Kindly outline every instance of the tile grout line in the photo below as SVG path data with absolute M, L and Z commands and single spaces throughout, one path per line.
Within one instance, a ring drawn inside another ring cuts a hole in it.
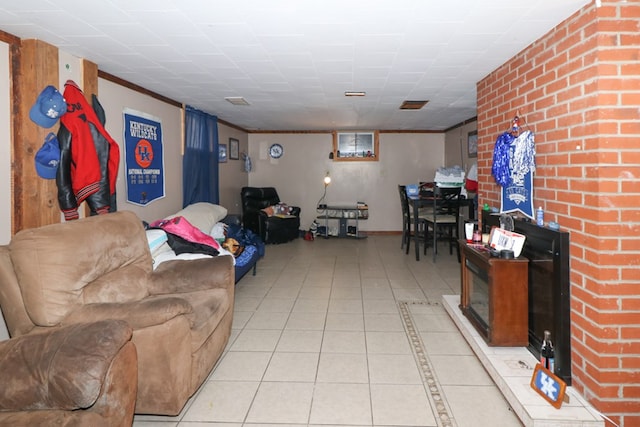
M 443 392 L 432 367 L 423 343 L 415 327 L 409 308 L 409 304 L 430 305 L 432 304 L 426 301 L 398 301 L 397 305 L 400 312 L 404 328 L 410 343 L 413 355 L 423 380 L 432 409 L 436 415 L 436 421 L 439 427 L 456 427 L 455 419 L 450 415 L 451 411 L 447 403 Z

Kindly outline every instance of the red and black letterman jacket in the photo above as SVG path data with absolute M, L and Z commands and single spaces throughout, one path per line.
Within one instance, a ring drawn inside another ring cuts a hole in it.
M 67 221 L 79 218 L 78 207 L 85 199 L 93 213 L 100 214 L 115 211 L 115 203 L 116 181 L 120 157 L 118 144 L 104 128 L 104 111 L 95 96 L 92 97 L 94 107 L 90 106 L 79 87 L 69 79 L 65 84 L 64 97 L 67 104 L 67 112 L 61 116 L 58 137 L 61 155 L 56 178 L 59 205 Z

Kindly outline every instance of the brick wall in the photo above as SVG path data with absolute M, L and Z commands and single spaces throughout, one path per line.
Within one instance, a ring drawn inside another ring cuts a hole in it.
M 640 1 L 603 0 L 601 6 L 591 3 L 549 32 L 478 83 L 478 155 L 480 202 L 499 207 L 499 189 L 491 175 L 493 147 L 498 135 L 509 129 L 511 120 L 517 113 L 535 134 L 537 168 L 534 180 L 534 207 L 541 206 L 545 209 L 545 221 L 556 221 L 571 234 L 571 281 L 573 385 L 599 410 L 622 426 L 640 426 Z

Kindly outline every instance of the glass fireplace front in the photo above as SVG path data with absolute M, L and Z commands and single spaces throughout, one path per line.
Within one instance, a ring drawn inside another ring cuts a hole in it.
M 489 324 L 489 291 L 488 274 L 486 270 L 481 268 L 470 260 L 466 258 L 465 265 L 470 273 L 470 277 L 468 289 L 469 295 L 469 304 L 467 308 L 470 314 L 478 322 L 480 327 L 484 330 L 485 338 L 488 334 Z

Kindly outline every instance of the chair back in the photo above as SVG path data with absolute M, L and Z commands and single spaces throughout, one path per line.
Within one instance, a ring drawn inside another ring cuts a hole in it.
M 242 214 L 242 220 L 244 228 L 250 229 L 256 233 L 260 234 L 259 214 L 262 209 L 278 204 L 280 201 L 278 194 L 275 188 L 271 187 L 243 187 L 241 190 Z
M 407 219 L 409 218 L 409 205 L 408 198 L 406 192 L 406 186 L 404 185 L 398 185 L 398 189 L 400 197 L 401 204 L 403 216 Z
M 419 194 L 424 197 L 429 197 L 433 196 L 433 188 L 435 187 L 435 183 L 433 182 L 420 182 L 419 185 Z
M 457 224 L 459 215 L 461 187 L 436 187 L 434 189 L 436 197 L 434 203 L 434 213 L 436 216 L 443 215 L 455 217 Z

